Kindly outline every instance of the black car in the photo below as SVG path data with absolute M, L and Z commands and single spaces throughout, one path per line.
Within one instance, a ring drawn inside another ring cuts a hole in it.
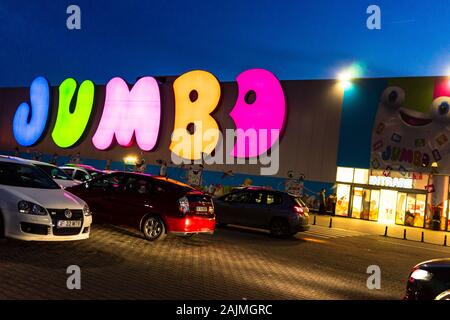
M 300 231 L 305 231 L 309 229 L 309 209 L 300 198 L 284 192 L 255 187 L 236 190 L 217 199 L 213 199 L 216 213 L 216 221 L 221 225 L 231 224 L 257 228 L 268 229 L 273 235 L 278 237 L 293 235 Z
M 436 259 L 417 264 L 412 270 L 407 285 L 406 294 L 404 298 L 406 300 L 433 300 L 437 299 L 442 300 L 448 300 L 450 293 L 446 292 L 446 291 L 450 290 L 450 259 Z

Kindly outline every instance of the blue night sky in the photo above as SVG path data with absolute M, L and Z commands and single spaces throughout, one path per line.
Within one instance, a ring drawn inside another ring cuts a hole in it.
M 357 61 L 365 66 L 365 77 L 444 75 L 450 66 L 450 6 L 448 0 L 417 1 L 409 0 L 379 0 L 375 1 L 353 0 L 316 0 L 312 1 L 238 0 L 162 0 L 158 1 L 114 0 L 0 0 L 0 86 L 27 86 L 38 74 L 47 77 L 53 86 L 70 76 L 79 80 L 90 79 L 99 84 L 105 83 L 114 76 L 120 76 L 130 82 L 143 75 L 178 75 L 192 69 L 206 69 L 223 81 L 233 80 L 241 71 L 256 67 L 269 69 L 281 79 L 307 79 L 334 78 L 342 67 Z M 371 4 L 380 5 L 382 13 L 382 30 L 368 30 L 366 26 L 366 8 Z M 82 29 L 69 31 L 66 27 L 66 8 L 71 4 L 80 5 Z

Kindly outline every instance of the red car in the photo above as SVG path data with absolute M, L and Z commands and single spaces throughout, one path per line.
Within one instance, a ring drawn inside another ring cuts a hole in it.
M 115 172 L 95 178 L 83 184 L 66 189 L 87 202 L 95 218 L 101 221 L 115 225 L 126 225 L 140 230 L 149 241 L 161 240 L 169 233 L 181 235 L 189 235 L 201 233 L 213 234 L 215 229 L 215 217 L 214 208 L 211 197 L 200 192 L 185 184 L 171 179 L 143 174 L 124 172 Z

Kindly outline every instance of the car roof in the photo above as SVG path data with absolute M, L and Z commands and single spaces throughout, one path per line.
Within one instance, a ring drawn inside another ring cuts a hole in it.
M 72 166 L 59 166 L 60 169 L 67 169 L 78 170 L 82 171 L 87 172 L 87 170 L 85 168 Z
M 425 261 L 415 266 L 414 268 L 425 267 L 423 268 L 432 267 L 445 267 L 450 268 L 450 258 L 442 258 L 440 259 L 436 259 Z
M 40 161 L 27 159 L 22 159 L 28 163 L 30 163 L 36 165 L 44 165 L 53 167 L 57 168 L 57 166 L 52 164 Z
M 80 169 L 89 170 L 101 172 L 102 171 L 92 166 L 83 164 L 77 164 L 67 163 L 69 164 L 65 164 L 64 167 L 71 168 L 78 168 Z
M 255 186 L 245 186 L 241 187 L 235 187 L 233 191 L 233 192 L 242 191 L 265 191 L 270 192 L 283 194 L 287 194 L 288 193 L 279 190 L 275 190 L 267 187 Z
M 0 160 L 2 160 L 5 162 L 11 162 L 24 164 L 41 165 L 50 166 L 55 168 L 59 168 L 58 167 L 52 164 L 40 161 L 27 159 L 13 156 L 8 156 L 0 155 Z
M 192 189 L 196 189 L 189 185 L 184 183 L 177 180 L 172 179 L 167 177 L 161 176 L 153 176 L 151 177 L 157 180 L 164 181 L 166 181 L 180 186 L 187 187 Z
M 150 174 L 133 172 L 121 171 L 115 171 L 108 173 L 111 174 L 118 174 L 116 173 L 132 176 L 139 176 L 146 177 L 160 181 L 166 182 L 180 186 L 189 188 L 195 190 L 195 188 L 194 188 L 189 185 L 184 183 L 167 177 L 159 176 L 155 176 Z
M 29 162 L 24 159 L 16 157 L 3 155 L 0 155 L 0 161 L 3 162 L 13 163 L 20 164 L 30 164 Z

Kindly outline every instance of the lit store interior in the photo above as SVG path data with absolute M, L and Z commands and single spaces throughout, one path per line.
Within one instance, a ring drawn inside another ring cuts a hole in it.
M 434 175 L 430 174 L 380 170 L 338 167 L 337 171 L 336 184 L 337 201 L 336 206 L 336 215 L 358 219 L 375 221 L 388 225 L 394 224 L 438 230 L 449 230 L 449 199 L 448 192 L 449 177 L 444 175 Z

